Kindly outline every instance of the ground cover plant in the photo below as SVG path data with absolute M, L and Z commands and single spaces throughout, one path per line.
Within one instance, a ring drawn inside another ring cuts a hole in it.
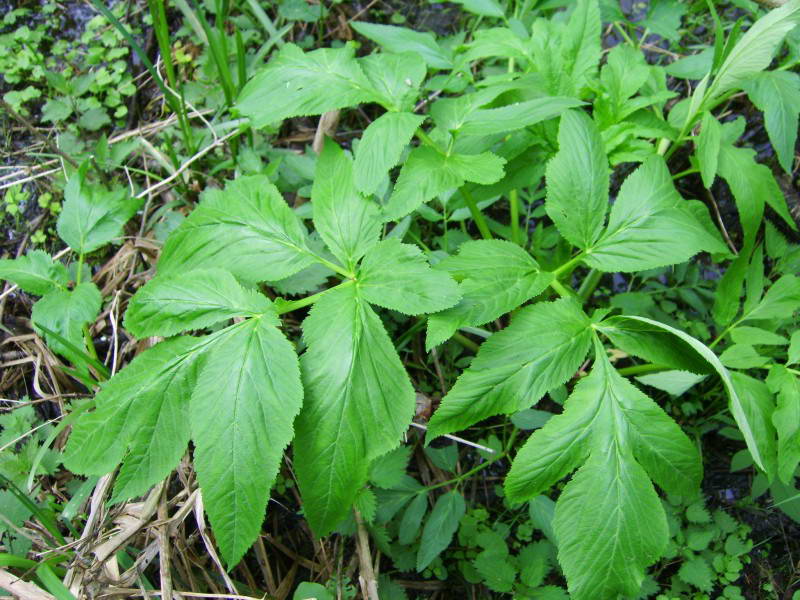
M 798 587 L 796 538 L 800 495 L 794 484 L 800 457 L 800 241 L 796 182 L 800 46 L 800 0 L 773 6 L 668 0 L 632 7 L 605 1 L 531 2 L 466 1 L 451 5 L 360 3 L 149 1 L 105 4 L 95 0 L 65 12 L 53 3 L 39 14 L 23 4 L 3 16 L 2 59 L 9 167 L 1 179 L 8 256 L 0 259 L 4 412 L 0 417 L 0 587 L 23 597 L 81 598 L 107 594 L 298 598 L 792 598 Z M 422 24 L 447 17 L 438 35 Z

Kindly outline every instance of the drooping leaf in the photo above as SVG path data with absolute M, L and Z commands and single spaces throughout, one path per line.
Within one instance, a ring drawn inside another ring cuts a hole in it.
M 424 526 L 419 550 L 417 556 L 416 565 L 417 571 L 422 571 L 444 550 L 448 547 L 458 527 L 459 522 L 466 510 L 464 498 L 456 489 L 444 494 L 438 498 Z
M 438 263 L 435 268 L 449 272 L 459 283 L 463 298 L 456 306 L 429 317 L 426 345 L 429 349 L 450 338 L 457 329 L 464 326 L 478 326 L 500 317 L 543 291 L 551 281 L 552 275 L 542 272 L 534 259 L 518 245 L 503 240 L 478 240 L 466 242 L 460 246 L 458 255 L 449 257 Z
M 358 273 L 357 284 L 360 296 L 371 303 L 411 315 L 436 312 L 454 306 L 461 297 L 457 284 L 446 272 L 432 269 L 425 257 L 417 246 L 401 243 L 395 238 L 381 241 L 365 256 Z
M 110 190 L 101 184 L 87 182 L 78 175 L 74 175 L 68 181 L 64 191 L 64 202 L 57 223 L 58 235 L 74 250 L 81 255 L 92 251 L 120 236 L 124 225 L 136 212 L 144 200 L 132 198 L 125 187 L 120 186 Z
M 782 6 L 773 10 L 754 24 L 735 45 L 719 69 L 713 83 L 708 91 L 710 97 L 716 97 L 730 90 L 741 86 L 744 80 L 766 69 L 769 65 L 776 51 L 786 35 L 790 31 L 800 22 L 800 0 L 791 0 Z
M 126 329 L 139 339 L 158 335 L 166 337 L 187 331 L 202 329 L 218 322 L 236 317 L 249 317 L 263 314 L 271 310 L 271 303 L 265 296 L 244 287 L 226 270 L 213 269 L 197 269 L 184 273 L 156 277 L 138 290 L 129 303 L 124 322 Z
M 415 210 L 424 203 L 449 190 L 460 187 L 467 181 L 488 185 L 496 182 L 503 177 L 505 160 L 489 151 L 474 155 L 454 154 L 447 155 L 429 146 L 421 146 L 413 150 L 404 164 L 398 177 L 393 193 L 384 209 L 385 220 L 396 220 Z
M 601 233 L 608 203 L 608 166 L 599 129 L 589 117 L 578 111 L 568 111 L 562 115 L 558 135 L 559 151 L 548 164 L 546 173 L 547 189 L 546 210 L 563 237 L 580 249 L 591 247 L 597 240 Z
M 313 216 L 315 228 L 335 256 L 350 269 L 371 248 L 376 244 L 380 235 L 382 223 L 377 205 L 363 197 L 355 187 L 353 162 L 335 142 L 327 138 L 322 152 L 318 158 L 312 191 L 312 199 L 314 210 Z
M 410 142 L 414 133 L 424 119 L 423 116 L 405 112 L 387 112 L 374 121 L 366 128 L 356 151 L 354 176 L 357 188 L 364 194 L 370 194 L 374 193 L 391 168 L 398 164 L 404 149 Z
M 207 189 L 201 202 L 168 238 L 158 264 L 158 274 L 166 276 L 199 268 L 223 268 L 245 283 L 280 280 L 293 274 L 314 262 L 315 256 L 307 246 L 305 229 L 271 182 L 265 176 L 245 176 L 227 184 L 223 190 Z
M 294 448 L 294 462 L 306 515 L 316 535 L 327 534 L 346 516 L 360 488 L 366 481 L 370 461 L 397 446 L 414 412 L 415 394 L 396 352 L 381 322 L 354 284 L 344 284 L 325 293 L 314 306 L 303 324 L 304 336 L 308 349 L 301 359 L 305 396 L 303 409 L 297 421 Z
M 336 49 L 324 48 L 305 53 L 295 44 L 287 43 L 267 66 L 259 71 L 245 86 L 240 93 L 236 107 L 244 116 L 250 118 L 254 127 L 259 128 L 291 117 L 313 115 L 373 101 L 376 97 L 354 54 L 354 49 L 351 45 Z
M 102 386 L 96 397 L 96 410 L 82 415 L 73 428 L 65 452 L 65 465 L 72 471 L 83 474 L 104 475 L 125 459 L 115 489 L 115 500 L 121 500 L 141 494 L 170 473 L 186 450 L 190 436 L 188 403 L 196 378 L 197 362 L 211 338 L 180 337 L 162 342 L 140 354 L 129 364 Z
M 31 315 L 35 329 L 40 325 L 56 333 L 76 348 L 85 349 L 85 345 L 83 327 L 96 321 L 103 300 L 97 287 L 93 282 L 83 282 L 72 290 L 56 289 L 50 291 L 34 304 Z M 45 332 L 44 336 L 50 349 L 66 357 L 72 364 L 82 364 L 82 359 L 71 348 L 52 336 Z
M 718 238 L 711 235 L 696 218 L 675 189 L 669 172 L 662 158 L 655 155 L 644 163 L 626 179 L 612 208 L 607 227 L 599 239 L 587 252 L 588 256 L 583 260 L 590 266 L 605 271 L 635 271 L 683 262 L 702 250 L 726 252 L 726 248 Z
M 233 326 L 229 335 L 220 336 L 208 350 L 191 399 L 191 431 L 195 447 L 194 460 L 205 507 L 222 554 L 228 566 L 233 567 L 258 536 L 264 518 L 269 492 L 277 473 L 284 449 L 293 438 L 293 421 L 300 409 L 303 396 L 297 357 L 293 346 L 277 328 L 279 321 L 274 315 L 266 314 Z
M 0 278 L 10 281 L 26 292 L 37 295 L 42 296 L 53 290 L 63 288 L 69 281 L 69 274 L 65 266 L 59 262 L 53 260 L 51 256 L 42 250 L 34 250 L 16 259 L 0 259 Z
M 428 32 L 420 32 L 399 26 L 376 24 L 356 21 L 351 23 L 352 28 L 360 34 L 374 41 L 389 52 L 398 53 L 413 51 L 421 55 L 430 67 L 438 69 L 447 69 L 452 67 L 452 60 L 448 54 L 437 42 L 433 34 Z
M 506 414 L 530 407 L 550 390 L 568 380 L 579 368 L 591 343 L 591 323 L 575 302 L 563 298 L 554 302 L 540 303 L 520 310 L 506 329 L 494 334 L 482 344 L 477 355 L 467 370 L 462 373 L 429 422 L 428 439 L 466 428 L 483 419 L 499 414 Z
M 771 142 L 781 165 L 786 173 L 791 173 L 795 154 L 795 148 L 798 132 L 798 113 L 800 113 L 800 75 L 789 71 L 764 71 L 743 82 L 743 86 L 750 98 L 764 114 L 765 125 Z

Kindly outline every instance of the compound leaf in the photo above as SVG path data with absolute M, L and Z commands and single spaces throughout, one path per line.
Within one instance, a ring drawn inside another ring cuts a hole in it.
M 380 319 L 370 307 L 355 284 L 344 284 L 325 293 L 315 304 L 303 324 L 304 336 L 308 349 L 300 360 L 306 396 L 303 409 L 297 421 L 294 448 L 294 462 L 306 515 L 316 535 L 326 535 L 347 515 L 359 490 L 367 480 L 370 462 L 398 445 L 414 413 L 415 399 L 414 390 Z
M 275 58 L 246 84 L 240 93 L 236 107 L 243 115 L 250 118 L 254 127 L 258 128 L 296 116 L 318 115 L 330 111 L 373 101 L 375 95 L 354 54 L 354 49 L 351 45 L 336 49 L 324 48 L 305 53 L 295 44 L 288 43 L 284 45 Z
M 530 407 L 550 390 L 568 380 L 579 368 L 591 343 L 591 323 L 575 302 L 567 298 L 552 302 L 540 303 L 521 309 L 506 329 L 494 334 L 482 344 L 477 355 L 467 370 L 462 373 L 429 422 L 427 439 L 466 428 L 483 419 L 499 414 L 511 413 Z
M 307 234 L 302 224 L 266 176 L 244 176 L 226 185 L 224 190 L 210 189 L 205 192 L 202 201 L 168 238 L 158 264 L 158 275 L 169 275 L 199 268 L 223 268 L 245 283 L 257 283 L 261 281 L 275 281 L 288 277 L 314 262 L 315 258 L 307 244 Z
M 10 281 L 26 292 L 37 295 L 42 296 L 55 289 L 62 289 L 69 281 L 69 273 L 64 265 L 53 260 L 51 256 L 42 250 L 34 250 L 16 259 L 0 259 L 0 278 Z
M 515 244 L 501 240 L 475 240 L 462 244 L 457 255 L 451 256 L 436 264 L 435 269 L 449 272 L 460 284 L 460 289 L 463 296 L 460 302 L 453 307 L 429 317 L 426 345 L 429 349 L 450 338 L 457 329 L 464 326 L 478 326 L 500 317 L 543 291 L 551 281 L 552 275 L 543 272 L 530 254 Z
M 139 339 L 158 335 L 167 337 L 186 331 L 201 329 L 230 318 L 256 316 L 271 310 L 271 302 L 264 296 L 253 290 L 244 288 L 230 273 L 221 269 L 198 269 L 185 273 L 156 277 L 138 290 L 129 303 L 124 322 L 126 329 Z
M 358 273 L 357 284 L 360 294 L 366 301 L 410 315 L 435 312 L 451 307 L 459 301 L 460 295 L 457 283 L 445 272 L 432 269 L 419 248 L 415 245 L 403 244 L 395 237 L 381 242 L 365 255 Z
M 222 554 L 229 567 L 234 566 L 256 538 L 263 522 L 270 489 L 275 479 L 284 450 L 293 437 L 293 421 L 301 407 L 303 394 L 297 357 L 293 346 L 277 328 L 277 317 L 264 315 L 233 326 L 209 348 L 191 399 L 191 431 L 195 447 L 194 460 L 206 510 Z
M 334 255 L 351 270 L 357 261 L 378 241 L 382 226 L 378 206 L 362 196 L 355 187 L 353 162 L 333 140 L 326 138 L 324 147 L 317 161 L 312 191 L 313 217 L 315 228 Z

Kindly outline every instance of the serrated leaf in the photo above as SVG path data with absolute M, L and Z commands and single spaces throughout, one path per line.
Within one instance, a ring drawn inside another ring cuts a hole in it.
M 197 269 L 184 273 L 156 277 L 138 290 L 129 303 L 124 322 L 125 328 L 137 338 L 141 339 L 151 336 L 171 336 L 182 332 L 201 329 L 227 319 L 260 315 L 274 310 L 270 301 L 254 290 L 244 288 L 228 271 L 212 269 Z
M 294 448 L 294 462 L 306 515 L 316 535 L 327 534 L 347 515 L 357 492 L 366 483 L 370 461 L 397 446 L 414 413 L 415 394 L 404 368 L 379 318 L 369 306 L 354 284 L 344 284 L 325 293 L 314 306 L 303 324 L 304 338 L 309 350 L 300 358 L 306 395 L 302 412 L 297 421 Z
M 800 278 L 793 275 L 784 275 L 769 287 L 765 295 L 753 309 L 742 315 L 741 321 L 772 319 L 790 319 L 795 312 L 800 308 Z
M 466 510 L 464 498 L 458 491 L 453 490 L 440 496 L 437 500 L 424 526 L 420 545 L 417 556 L 416 567 L 418 572 L 423 570 L 443 551 L 449 546 L 454 534 L 458 528 L 459 522 Z
M 457 283 L 445 272 L 432 269 L 421 250 L 415 245 L 403 244 L 396 238 L 382 240 L 364 257 L 357 276 L 357 286 L 361 297 L 371 303 L 411 315 L 436 312 L 455 305 L 461 297 Z
M 371 483 L 380 488 L 390 489 L 400 483 L 403 479 L 412 448 L 409 446 L 401 446 L 378 458 L 372 463 L 369 478 Z
M 352 269 L 357 261 L 378 242 L 382 227 L 378 206 L 362 196 L 355 187 L 353 162 L 335 142 L 326 137 L 324 147 L 317 161 L 312 191 L 313 217 L 315 228 L 330 250 L 343 264 Z
M 124 225 L 136 212 L 144 200 L 132 198 L 125 187 L 120 186 L 110 190 L 100 184 L 83 181 L 79 175 L 73 175 L 68 181 L 64 191 L 64 200 L 57 224 L 58 235 L 74 250 L 81 255 L 92 251 L 120 236 Z
M 144 493 L 150 487 L 168 475 L 186 450 L 190 435 L 188 402 L 195 382 L 197 361 L 211 338 L 180 337 L 162 342 L 138 355 L 134 360 L 103 385 L 96 396 L 96 410 L 81 416 L 74 426 L 66 447 L 64 464 L 72 471 L 84 474 L 103 475 L 111 471 L 127 454 L 113 496 L 118 501 Z
M 318 115 L 330 111 L 373 101 L 375 95 L 355 56 L 353 47 L 324 48 L 305 53 L 295 44 L 288 43 L 284 45 L 276 57 L 247 83 L 240 93 L 236 107 L 243 115 L 251 119 L 254 128 L 258 128 L 296 116 Z
M 696 154 L 700 168 L 701 176 L 704 186 L 708 189 L 710 189 L 716 175 L 717 171 L 721 140 L 721 127 L 718 120 L 709 112 L 706 112 L 703 116 L 700 133 L 696 142 Z
M 601 55 L 601 23 L 599 5 L 598 0 L 578 0 L 561 37 L 561 49 L 564 60 L 564 68 L 570 75 L 574 89 L 580 89 L 596 71 Z
M 194 461 L 206 510 L 223 557 L 229 567 L 234 566 L 256 538 L 263 522 L 268 497 L 285 448 L 293 437 L 293 421 L 300 409 L 303 396 L 297 357 L 293 346 L 277 328 L 278 318 L 265 316 L 252 319 L 231 327 L 230 333 L 219 338 L 209 349 L 190 401 L 192 438 L 195 446 Z
M 665 324 L 648 318 L 636 316 L 626 316 L 619 319 L 629 319 L 649 324 L 669 332 L 678 337 L 691 346 L 693 350 L 703 357 L 720 377 L 728 395 L 730 409 L 753 457 L 756 464 L 764 470 L 764 460 L 760 451 L 753 425 L 750 421 L 750 417 L 741 400 L 734 385 L 730 374 L 713 351 L 696 339 L 682 331 Z
M 367 488 L 362 488 L 356 497 L 354 504 L 354 509 L 360 513 L 366 523 L 371 523 L 374 521 L 376 514 L 376 498 L 374 493 Z
M 358 59 L 362 69 L 377 95 L 376 99 L 388 109 L 402 111 L 411 111 L 418 96 L 420 86 L 425 77 L 427 70 L 426 63 L 418 52 L 407 52 L 374 54 Z
M 598 241 L 589 248 L 584 262 L 594 268 L 605 271 L 635 271 L 683 262 L 702 250 L 727 252 L 725 246 L 715 237 L 708 233 L 674 188 L 671 176 L 661 156 L 653 156 L 644 163 L 624 181 L 611 211 L 607 227 Z
M 16 259 L 0 259 L 0 278 L 10 281 L 26 292 L 37 295 L 42 296 L 53 290 L 63 288 L 69 281 L 69 273 L 64 265 L 53 260 L 51 256 L 42 250 L 34 250 Z
M 531 406 L 550 390 L 568 380 L 579 368 L 591 343 L 591 323 L 574 301 L 564 299 L 553 302 L 541 303 L 520 310 L 507 328 L 493 335 L 482 344 L 477 355 L 467 370 L 462 373 L 429 422 L 427 439 L 466 428 L 483 419 L 499 414 L 508 414 Z
M 403 151 L 411 140 L 416 130 L 423 121 L 425 117 L 405 112 L 387 112 L 371 123 L 364 132 L 356 151 L 354 173 L 356 186 L 363 194 L 371 194 L 376 191 L 390 169 L 399 163 Z
M 470 155 L 464 154 L 453 154 L 447 155 L 429 146 L 423 146 L 414 148 L 404 164 L 399 175 L 393 192 L 384 210 L 386 220 L 396 220 L 415 210 L 424 203 L 449 190 L 460 187 L 467 181 L 487 185 L 497 182 L 503 177 L 505 160 L 490 152 Z
M 609 175 L 607 161 L 600 132 L 594 122 L 584 113 L 577 111 L 568 111 L 562 115 L 558 135 L 559 151 L 548 164 L 546 172 L 547 190 L 546 208 L 548 216 L 552 219 L 562 236 L 579 249 L 591 247 L 598 239 L 602 231 L 608 200 Z
M 407 28 L 395 26 L 370 23 L 356 21 L 350 24 L 356 32 L 372 40 L 388 51 L 394 53 L 415 52 L 422 56 L 425 61 L 430 67 L 438 69 L 448 69 L 452 67 L 452 61 L 447 52 L 440 47 L 432 33 L 415 31 Z
M 784 171 L 791 174 L 795 153 L 795 148 L 798 132 L 798 113 L 800 113 L 800 76 L 796 73 L 785 71 L 767 71 L 758 74 L 743 82 L 743 86 L 751 100 L 764 114 L 765 125 L 771 142 Z
M 405 545 L 409 545 L 415 541 L 419 532 L 421 526 L 422 520 L 426 513 L 428 508 L 428 493 L 416 495 L 403 513 L 398 530 L 398 543 Z
M 726 367 L 736 369 L 746 369 L 762 367 L 769 362 L 769 358 L 765 356 L 760 355 L 752 346 L 743 344 L 734 344 L 725 349 L 719 356 L 720 360 Z
M 224 190 L 208 189 L 201 202 L 168 238 L 158 264 L 158 275 L 168 275 L 200 268 L 221 268 L 229 271 L 241 281 L 252 284 L 262 281 L 276 281 L 294 274 L 315 261 L 315 256 L 308 247 L 304 227 L 266 176 L 243 176 L 225 186 Z
M 33 305 L 31 316 L 34 327 L 41 334 L 40 325 L 56 333 L 77 348 L 84 349 L 85 345 L 83 327 L 94 322 L 99 314 L 102 302 L 100 291 L 94 283 L 83 282 L 72 290 L 58 289 L 51 290 Z M 59 340 L 44 332 L 48 347 L 63 356 L 76 365 L 82 364 L 81 356 Z
M 782 6 L 773 10 L 759 20 L 743 35 L 730 52 L 717 73 L 713 83 L 709 90 L 709 97 L 714 98 L 729 90 L 740 87 L 744 80 L 766 69 L 784 38 L 800 21 L 800 0 L 791 0 Z
M 515 244 L 501 240 L 476 240 L 461 244 L 458 255 L 449 257 L 438 263 L 434 268 L 448 272 L 460 282 L 461 300 L 456 306 L 429 317 L 426 347 L 430 349 L 451 337 L 458 328 L 465 326 L 478 326 L 495 319 L 517 307 L 546 289 L 552 279 L 552 274 L 542 272 L 531 255 Z
M 681 580 L 692 585 L 702 591 L 710 592 L 714 585 L 714 574 L 707 562 L 702 556 L 693 556 L 681 565 L 678 574 Z

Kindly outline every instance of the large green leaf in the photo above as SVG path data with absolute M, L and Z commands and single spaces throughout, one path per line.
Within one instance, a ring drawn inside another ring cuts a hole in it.
M 64 191 L 64 202 L 57 223 L 58 235 L 74 250 L 81 255 L 96 249 L 121 235 L 124 224 L 136 213 L 144 200 L 130 197 L 126 187 L 120 186 L 110 190 L 101 184 L 84 181 L 79 175 L 73 175 L 68 181 Z
M 51 290 L 33 305 L 31 316 L 35 329 L 40 325 L 56 333 L 76 348 L 85 349 L 83 328 L 96 320 L 101 308 L 102 298 L 97 286 L 91 282 L 83 282 L 72 290 L 60 289 Z M 49 347 L 54 351 L 64 356 L 74 364 L 82 364 L 82 358 L 68 346 L 44 331 L 44 336 Z
M 749 97 L 764 114 L 765 125 L 771 142 L 781 165 L 787 173 L 791 173 L 795 155 L 795 148 L 798 132 L 798 113 L 800 113 L 800 74 L 788 71 L 767 71 L 758 74 L 742 84 Z
M 376 97 L 354 54 L 354 47 L 348 46 L 336 49 L 324 48 L 305 53 L 296 44 L 285 44 L 276 57 L 247 83 L 240 93 L 236 107 L 243 115 L 250 118 L 254 127 L 259 128 L 291 117 L 321 114 L 325 112 L 373 101 Z
M 429 32 L 420 32 L 398 26 L 377 24 L 355 21 L 350 24 L 355 31 L 372 40 L 388 51 L 394 53 L 415 52 L 422 56 L 425 61 L 430 67 L 438 69 L 447 69 L 452 67 L 452 61 L 449 55 L 437 42 L 433 34 Z
M 601 23 L 599 3 L 597 0 L 578 0 L 568 22 L 561 40 L 561 47 L 565 70 L 570 74 L 574 89 L 579 90 L 596 71 L 601 55 Z
M 402 244 L 397 238 L 382 241 L 366 254 L 358 272 L 357 283 L 359 293 L 366 301 L 410 315 L 435 312 L 451 307 L 458 302 L 461 296 L 456 282 L 445 272 L 432 269 L 425 257 L 416 245 Z
M 458 255 L 449 257 L 438 263 L 435 268 L 449 273 L 460 282 L 460 289 L 463 297 L 457 305 L 429 317 L 426 345 L 429 349 L 450 338 L 462 326 L 478 326 L 500 317 L 543 291 L 552 279 L 552 275 L 541 272 L 539 266 L 530 254 L 515 244 L 500 240 L 478 240 L 465 242 L 460 246 Z
M 270 310 L 272 304 L 266 297 L 253 290 L 244 288 L 230 273 L 221 269 L 197 269 L 184 273 L 156 277 L 138 290 L 129 303 L 124 323 L 127 330 L 139 339 L 151 336 L 170 336 L 186 331 L 202 329 L 224 320 L 236 317 L 248 317 L 262 314 Z
M 10 281 L 26 292 L 37 295 L 42 296 L 55 289 L 62 289 L 69 281 L 69 273 L 64 265 L 52 259 L 50 255 L 41 250 L 34 250 L 16 259 L 0 259 L 0 278 Z
M 117 480 L 114 496 L 118 501 L 142 494 L 150 487 L 168 475 L 186 450 L 190 435 L 188 403 L 196 380 L 198 359 L 211 338 L 180 337 L 162 342 L 138 355 L 134 360 L 103 385 L 96 396 L 96 410 L 82 415 L 73 428 L 65 451 L 65 465 L 75 473 L 105 475 L 124 459 L 124 463 Z
M 630 320 L 641 322 L 664 330 L 676 336 L 685 342 L 697 353 L 702 356 L 719 376 L 728 394 L 730 409 L 742 434 L 755 462 L 762 470 L 766 470 L 765 461 L 769 459 L 762 457 L 759 447 L 757 427 L 751 421 L 750 415 L 734 385 L 730 373 L 711 350 L 700 341 L 680 330 L 660 322 L 648 318 L 636 316 L 617 317 L 618 321 Z
M 527 500 L 541 493 L 585 461 L 577 474 L 565 488 L 556 505 L 555 530 L 559 548 L 559 559 L 568 581 L 570 592 L 577 600 L 638 593 L 646 567 L 658 559 L 666 546 L 668 535 L 665 515 L 651 482 L 651 478 L 670 493 L 690 496 L 697 493 L 702 476 L 702 464 L 697 449 L 676 424 L 650 399 L 615 371 L 599 341 L 595 337 L 595 364 L 590 375 L 578 384 L 564 406 L 564 412 L 535 432 L 518 454 L 506 481 L 506 490 L 510 500 Z
M 460 187 L 467 181 L 487 185 L 497 182 L 503 177 L 505 160 L 489 151 L 478 154 L 445 154 L 438 150 L 429 146 L 421 146 L 413 150 L 404 164 L 399 175 L 393 192 L 384 210 L 386 220 L 397 220 L 415 210 L 424 203 L 449 190 Z
M 364 132 L 357 149 L 355 159 L 355 184 L 360 191 L 366 194 L 373 194 L 387 175 L 389 170 L 399 163 L 403 151 L 411 140 L 416 130 L 423 121 L 425 117 L 405 112 L 387 112 L 371 123 Z
M 325 293 L 315 304 L 303 324 L 304 336 L 308 349 L 300 359 L 306 396 L 298 421 L 294 447 L 294 464 L 308 521 L 317 535 L 326 535 L 347 515 L 360 489 L 366 483 L 370 461 L 397 446 L 413 415 L 415 394 L 404 368 L 380 320 L 361 295 L 355 283 L 346 283 Z
M 708 232 L 674 188 L 671 176 L 662 158 L 656 155 L 646 161 L 624 181 L 610 214 L 608 225 L 598 241 L 587 251 L 587 256 L 584 260 L 589 266 L 605 271 L 636 271 L 682 262 L 703 250 L 726 253 L 726 249 L 722 241 Z
M 490 135 L 508 131 L 515 131 L 558 116 L 569 109 L 584 104 L 578 99 L 566 97 L 544 97 L 495 108 L 479 109 L 472 112 L 464 118 L 463 124 L 458 130 L 461 135 Z
M 547 190 L 546 209 L 562 236 L 575 246 L 584 249 L 591 247 L 597 240 L 601 233 L 608 203 L 608 189 L 609 185 L 608 164 L 599 130 L 592 120 L 581 111 L 568 111 L 562 115 L 558 135 L 559 151 L 548 164 L 546 172 Z
M 306 231 L 273 184 L 264 176 L 247 176 L 228 183 L 223 190 L 208 189 L 201 202 L 188 217 L 168 238 L 158 264 L 158 275 L 169 275 L 199 268 L 220 268 L 228 270 L 241 280 L 248 283 L 279 280 L 288 277 L 314 262 L 315 256 L 307 246 Z
M 746 416 L 762 464 L 758 464 L 771 480 L 777 469 L 777 450 L 776 432 L 773 423 L 773 415 L 775 408 L 774 398 L 767 386 L 763 381 L 750 377 L 740 372 L 731 372 L 731 379 L 742 407 L 742 411 Z M 754 450 L 748 445 L 752 456 Z
M 220 337 L 209 349 L 191 399 L 191 430 L 195 447 L 194 460 L 206 510 L 223 557 L 229 566 L 235 565 L 257 537 L 263 520 L 270 489 L 275 479 L 284 449 L 292 439 L 294 419 L 301 407 L 303 395 L 297 358 L 294 347 L 277 328 L 279 321 L 275 315 L 266 314 L 234 326 L 229 334 Z
M 419 94 L 419 88 L 427 72 L 427 68 L 425 62 L 419 53 L 412 51 L 408 52 L 371 54 L 358 60 L 376 95 L 376 101 L 380 103 L 386 108 L 393 111 L 411 111 Z
M 530 407 L 551 389 L 566 382 L 580 367 L 591 343 L 591 323 L 575 302 L 567 298 L 553 302 L 536 304 L 520 310 L 506 329 L 494 334 L 482 344 L 477 355 L 467 370 L 462 373 L 429 422 L 428 439 L 468 427 L 483 419 L 496 415 L 512 413 Z
M 776 51 L 786 35 L 790 31 L 800 22 L 800 0 L 791 0 L 782 6 L 773 10 L 754 24 L 736 44 L 720 67 L 708 92 L 710 98 L 718 96 L 729 90 L 740 87 L 744 80 L 766 69 L 769 65 Z
M 324 148 L 317 161 L 312 191 L 313 217 L 315 228 L 335 256 L 350 269 L 354 268 L 356 262 L 378 241 L 382 227 L 378 206 L 361 195 L 355 186 L 353 162 L 335 142 L 326 137 Z

